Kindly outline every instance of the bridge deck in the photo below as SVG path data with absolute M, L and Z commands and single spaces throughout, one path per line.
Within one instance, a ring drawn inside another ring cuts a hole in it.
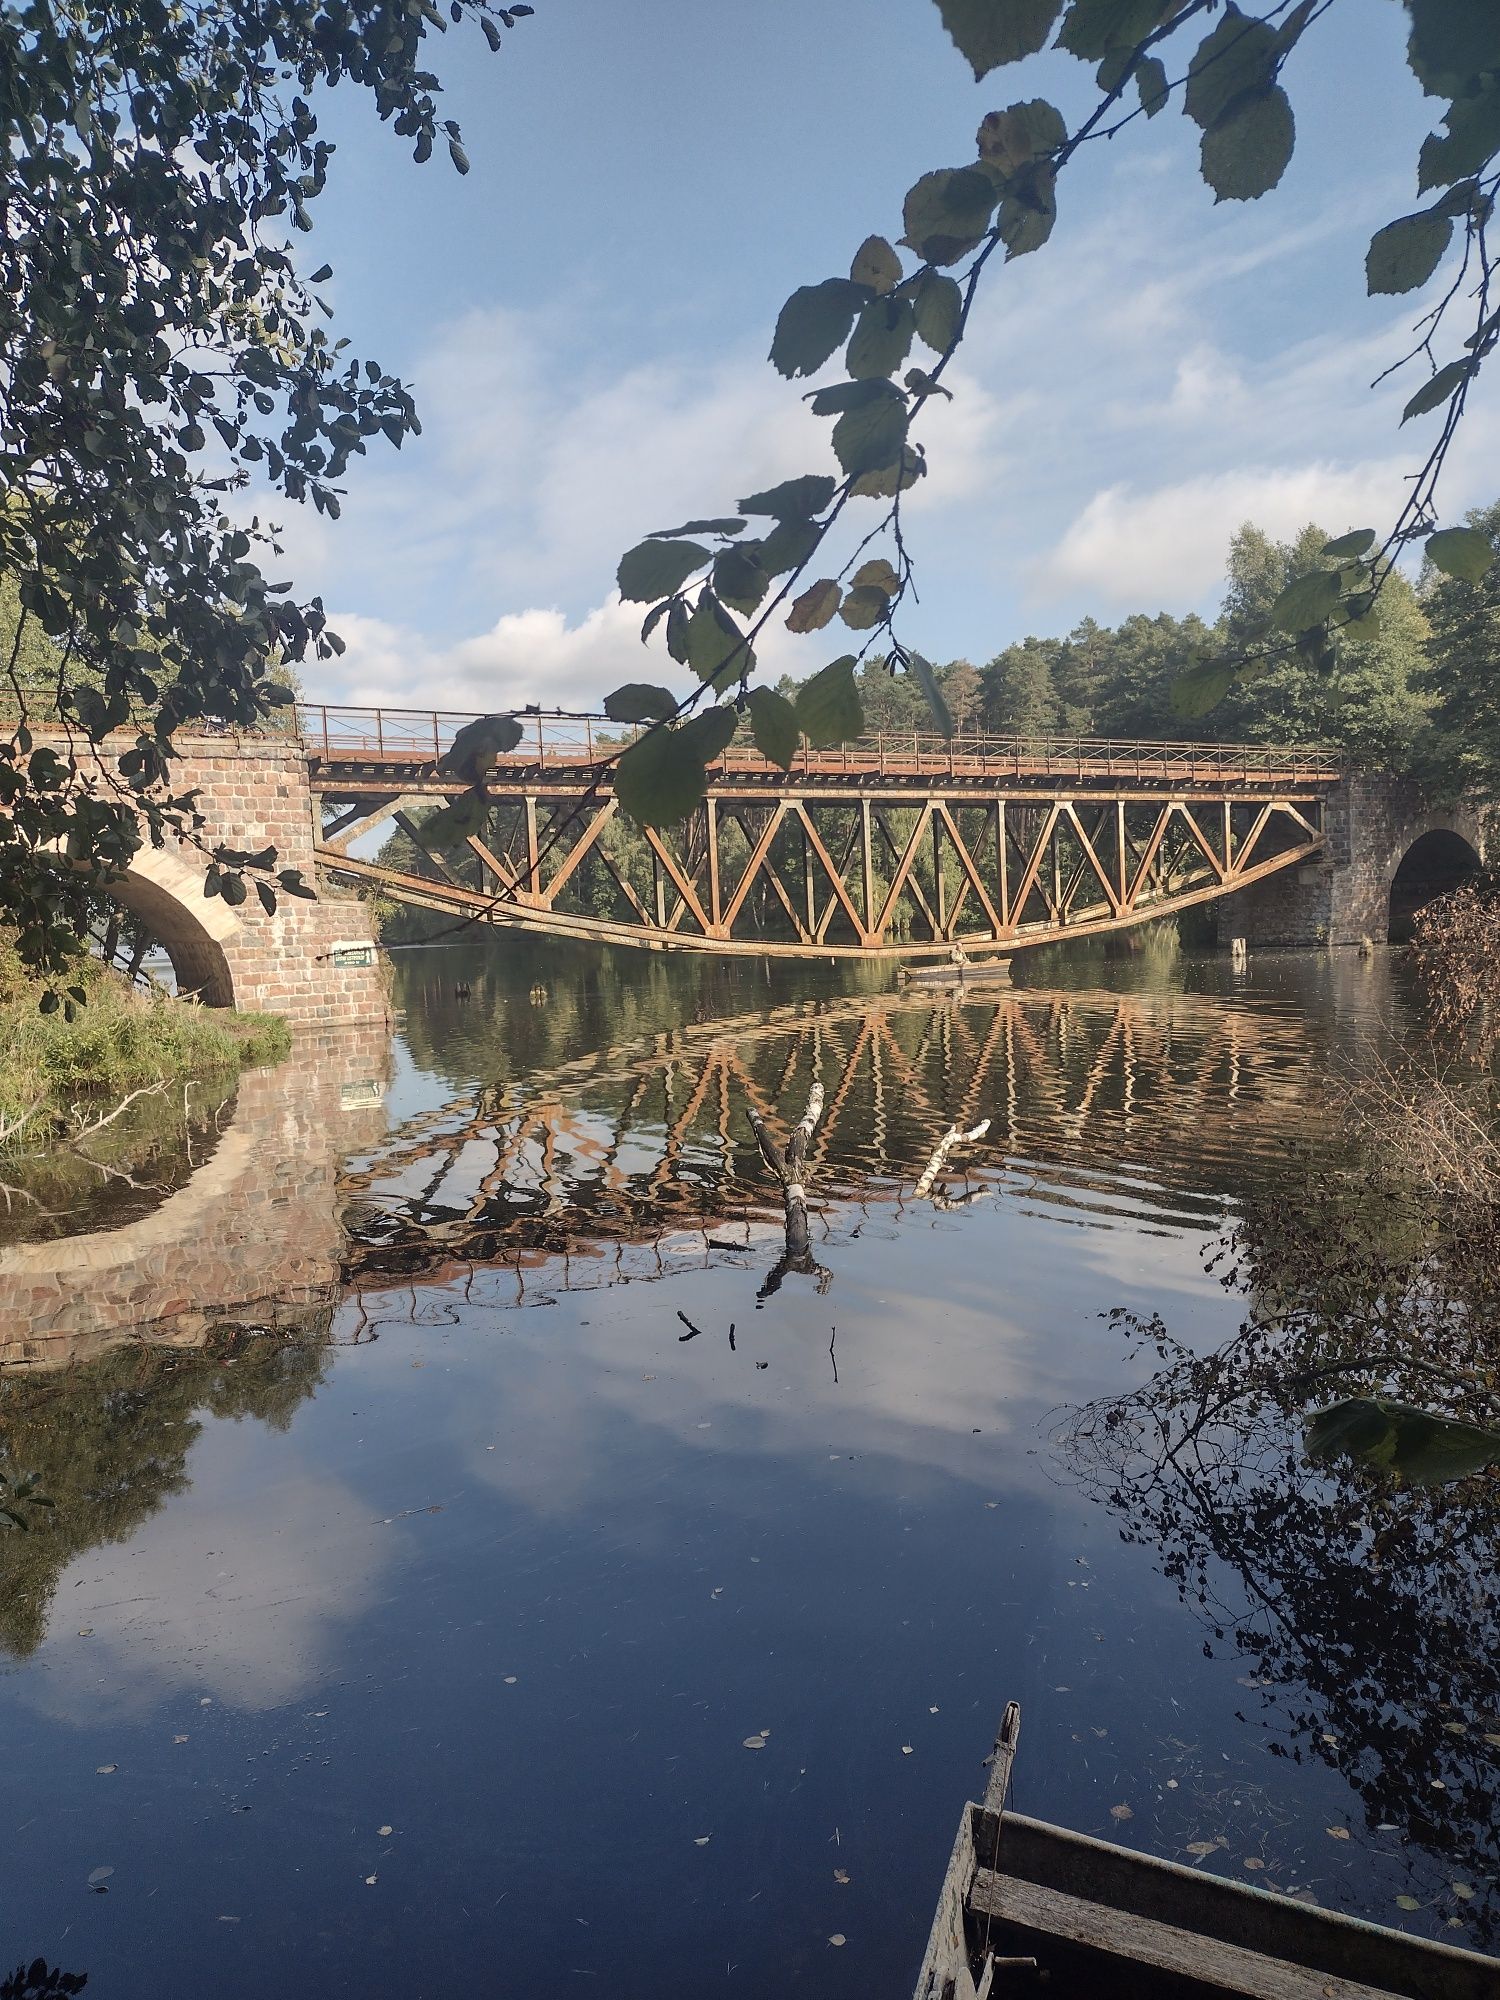
M 910 732 L 878 735 L 826 748 L 802 748 L 788 773 L 764 758 L 749 743 L 733 743 L 710 769 L 716 778 L 752 780 L 758 787 L 792 787 L 807 778 L 847 785 L 871 779 L 911 783 L 964 781 L 991 785 L 1003 781 L 1047 788 L 1060 782 L 1157 788 L 1331 786 L 1342 774 L 1333 753 L 1322 746 L 1246 745 L 1069 737 L 1028 737 L 960 734 L 952 739 Z M 361 769 L 414 777 L 443 755 L 474 713 L 305 705 L 298 711 L 302 737 L 314 767 L 314 789 L 321 789 L 320 770 L 345 780 Z M 630 744 L 640 732 L 598 715 L 558 714 L 521 716 L 526 732 L 521 744 L 497 768 L 497 775 L 574 778 Z

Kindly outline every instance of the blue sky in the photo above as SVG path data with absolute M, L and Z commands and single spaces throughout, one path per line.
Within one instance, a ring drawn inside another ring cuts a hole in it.
M 866 233 L 898 234 L 903 191 L 926 168 L 966 161 L 982 113 L 1024 96 L 1050 95 L 1072 119 L 1092 88 L 1089 68 L 1051 55 L 974 84 L 928 0 L 544 0 L 493 58 L 467 30 L 438 41 L 434 54 L 473 166 L 460 180 L 440 154 L 423 169 L 354 92 L 334 93 L 322 110 L 339 150 L 308 258 L 333 262 L 338 330 L 415 386 L 424 437 L 354 464 L 341 521 L 278 510 L 298 591 L 321 592 L 350 647 L 343 661 L 306 675 L 315 698 L 488 708 L 528 701 L 588 707 L 625 679 L 666 676 L 610 588 L 617 556 L 649 530 L 729 508 L 740 491 L 831 465 L 825 431 L 764 360 L 778 306 L 795 285 L 842 273 Z M 1362 255 L 1373 228 L 1415 205 L 1415 153 L 1434 116 L 1400 58 L 1405 14 L 1392 0 L 1349 0 L 1311 29 L 1286 77 L 1299 121 L 1297 153 L 1280 189 L 1258 203 L 1215 205 L 1196 173 L 1196 133 L 1176 108 L 1083 155 L 1063 176 L 1053 241 L 988 281 L 952 382 L 959 396 L 920 427 L 932 468 L 908 521 L 923 596 L 905 635 L 930 656 L 985 659 L 1014 638 L 1137 610 L 1213 610 L 1229 532 L 1247 515 L 1284 534 L 1314 516 L 1334 530 L 1389 521 L 1424 440 L 1395 426 L 1411 382 L 1370 393 L 1369 380 L 1399 352 L 1419 304 L 1365 298 Z M 1495 414 L 1481 397 L 1445 493 L 1450 513 L 1494 496 Z M 770 672 L 810 673 L 830 656 L 827 633 L 796 641 L 782 632 L 763 656 Z

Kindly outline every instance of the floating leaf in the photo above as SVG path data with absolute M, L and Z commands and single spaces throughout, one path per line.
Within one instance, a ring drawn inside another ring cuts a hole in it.
M 642 542 L 624 556 L 617 571 L 617 584 L 621 597 L 627 601 L 652 602 L 676 592 L 687 579 L 708 562 L 710 551 L 695 542 L 654 539 Z
M 762 755 L 785 770 L 789 770 L 797 754 L 800 737 L 797 716 L 792 704 L 782 695 L 767 687 L 756 687 L 749 695 L 748 706 L 754 743 Z
M 740 500 L 738 505 L 741 512 L 748 515 L 766 515 L 781 520 L 811 517 L 821 512 L 833 499 L 838 483 L 828 475 L 804 475 Z
M 1336 1457 L 1348 1457 L 1360 1464 L 1396 1473 L 1411 1486 L 1443 1484 L 1476 1474 L 1500 1461 L 1500 1432 L 1489 1430 L 1391 1400 L 1363 1397 L 1348 1399 L 1316 1413 L 1306 1425 L 1305 1441 L 1308 1458 L 1320 1464 Z
M 828 1942 L 833 1947 L 843 1947 L 847 1941 L 845 1934 L 839 1933 L 835 1933 L 830 1935 Z
M 1200 1840 L 1187 1844 L 1185 1851 L 1189 1854 L 1201 1858 L 1211 1855 L 1218 1851 L 1222 1843 L 1216 1840 Z
M 1438 531 L 1429 537 L 1425 545 L 1426 555 L 1440 571 L 1460 581 L 1476 584 L 1482 580 L 1495 558 L 1495 549 L 1488 537 L 1479 530 L 1471 528 L 1454 528 Z
M 1292 156 L 1295 142 L 1295 123 L 1290 101 L 1279 84 L 1248 92 L 1239 97 L 1203 135 L 1200 152 L 1202 175 L 1218 200 L 1255 200 L 1279 183 Z
M 792 294 L 780 312 L 770 352 L 771 362 L 784 377 L 815 374 L 848 339 L 855 315 L 871 296 L 867 287 L 848 280 L 828 279 L 817 285 L 802 287 Z
M 835 1883 L 846 1886 L 850 1884 L 851 1877 L 848 1871 L 842 1868 L 835 1868 L 833 1872 Z
M 1134 1816 L 1132 1808 L 1127 1804 L 1121 1804 L 1113 1805 L 1109 1810 L 1111 1818 L 1121 1822 L 1131 1820 Z
M 902 278 L 902 265 L 898 254 L 884 237 L 871 234 L 859 248 L 851 265 L 850 278 L 853 283 L 866 286 L 878 294 L 888 293 Z
M 677 702 L 668 689 L 649 684 L 631 683 L 623 686 L 606 697 L 603 705 L 605 714 L 612 720 L 624 723 L 642 723 L 664 721 L 676 712 Z
M 842 593 L 838 583 L 830 579 L 821 579 L 813 584 L 794 601 L 786 621 L 787 628 L 794 633 L 804 633 L 820 629 L 829 623 L 839 608 Z
M 1062 9 L 1063 0 L 936 0 L 943 23 L 959 51 L 972 67 L 977 82 L 996 67 L 1011 63 L 1042 50 Z
M 1421 1909 L 1422 1905 L 1419 1900 L 1407 1894 L 1400 1894 L 1394 1899 L 1397 1907 L 1408 1912 L 1415 1912 Z
M 1403 294 L 1424 285 L 1439 265 L 1451 239 L 1453 224 L 1448 217 L 1429 212 L 1405 216 L 1383 227 L 1372 239 L 1366 258 L 1367 291 L 1371 294 Z
M 823 746 L 859 738 L 864 726 L 863 713 L 854 679 L 855 659 L 851 654 L 836 660 L 799 687 L 794 704 L 798 725 L 810 744 Z

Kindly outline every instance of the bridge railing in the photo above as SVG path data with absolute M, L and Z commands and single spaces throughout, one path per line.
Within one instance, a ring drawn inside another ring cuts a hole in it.
M 1212 783 L 1276 778 L 1333 781 L 1341 774 L 1336 753 L 1320 745 L 1253 745 L 1063 736 L 1009 736 L 961 733 L 951 739 L 920 732 L 892 732 L 829 747 L 799 750 L 791 775 L 1059 779 L 1083 777 L 1113 781 Z M 439 759 L 465 725 L 476 719 L 474 712 L 303 704 L 297 714 L 308 751 L 327 762 L 425 762 Z M 627 746 L 641 732 L 601 715 L 557 711 L 520 714 L 523 740 L 504 762 L 529 769 L 577 770 Z M 780 774 L 749 742 L 731 743 L 713 768 L 727 773 Z

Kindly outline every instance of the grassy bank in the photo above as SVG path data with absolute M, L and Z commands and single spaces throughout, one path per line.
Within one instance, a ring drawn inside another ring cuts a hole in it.
M 115 973 L 92 959 L 83 961 L 76 978 L 88 999 L 69 1022 L 61 1010 L 45 1015 L 38 1009 L 43 986 L 21 965 L 9 940 L 0 936 L 0 1133 L 24 1119 L 9 1143 L 33 1150 L 81 1104 L 102 1110 L 134 1090 L 208 1073 L 233 1073 L 245 1066 L 280 1061 L 290 1049 L 290 1032 L 278 1016 L 231 1014 L 133 990 Z

